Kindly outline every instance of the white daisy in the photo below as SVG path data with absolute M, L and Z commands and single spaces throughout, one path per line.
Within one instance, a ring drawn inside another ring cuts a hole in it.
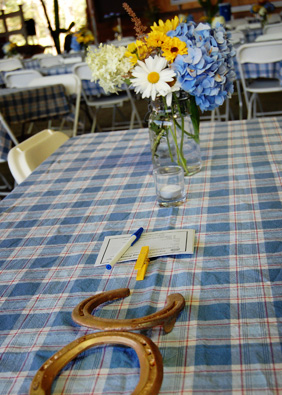
M 166 96 L 170 91 L 171 93 L 171 88 L 167 82 L 171 82 L 177 74 L 171 69 L 167 68 L 167 63 L 166 59 L 159 56 L 152 57 L 150 56 L 144 62 L 138 61 L 138 65 L 134 68 L 132 74 L 135 78 L 131 81 L 135 89 L 136 93 L 142 93 L 142 98 L 150 98 L 150 96 L 154 101 L 157 95 Z

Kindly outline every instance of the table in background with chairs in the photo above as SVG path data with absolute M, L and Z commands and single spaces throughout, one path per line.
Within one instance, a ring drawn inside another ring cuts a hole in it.
M 115 130 L 118 127 L 133 129 L 135 125 L 142 128 L 142 124 L 132 93 L 125 83 L 118 95 L 116 94 L 107 95 L 103 94 L 103 90 L 98 83 L 91 82 L 92 76 L 91 71 L 87 63 L 83 62 L 73 66 L 73 73 L 81 80 L 82 86 L 82 92 L 85 102 L 92 114 L 93 120 L 91 128 L 91 132 L 94 132 L 97 125 L 98 110 L 105 108 L 112 108 L 112 121 L 111 130 Z M 125 102 L 129 102 L 131 107 L 130 123 L 128 122 L 120 108 L 124 105 Z M 117 111 L 121 114 L 122 122 L 117 122 L 116 115 Z M 95 94 L 93 96 L 93 88 L 94 90 Z M 95 91 L 98 90 L 98 95 Z
M 104 91 L 99 84 L 91 81 L 90 71 L 87 65 L 84 63 L 85 74 L 85 78 L 79 73 L 78 75 L 82 85 L 82 91 L 83 99 L 86 105 L 86 110 L 90 117 L 92 117 L 92 123 L 91 132 L 95 132 L 96 124 L 98 128 L 96 113 L 100 108 L 112 108 L 112 122 L 111 129 L 121 128 L 123 124 L 126 128 L 131 128 L 135 126 L 141 127 L 142 123 L 135 104 L 135 98 L 130 90 L 125 85 L 120 95 L 105 95 Z M 75 65 L 81 63 L 82 56 L 75 55 L 64 58 L 61 56 L 47 57 L 49 56 L 26 60 L 21 67 L 38 72 L 45 76 L 51 76 L 57 77 L 67 75 L 75 74 L 74 69 Z M 121 106 L 126 101 L 130 102 L 131 111 L 129 121 L 122 111 Z M 42 67 L 44 61 L 50 61 L 49 67 Z M 116 114 L 120 113 L 120 121 L 116 121 Z M 77 113 L 75 110 L 75 122 L 78 123 L 77 117 Z M 5 81 L 5 74 L 2 74 L 3 84 Z M 52 81 L 50 77 L 48 81 Z
M 237 82 L 240 81 L 242 85 L 245 101 L 247 108 L 247 118 L 256 117 L 260 115 L 267 115 L 263 110 L 263 103 L 260 101 L 259 94 L 268 93 L 273 93 L 282 92 L 282 40 L 277 40 L 275 41 L 265 41 L 245 44 L 237 48 L 236 61 L 236 68 Z M 282 114 L 282 107 L 280 110 L 268 112 L 268 115 L 274 115 Z M 261 108 L 257 111 L 258 106 Z
M 71 109 L 70 104 L 66 95 L 64 85 L 58 83 L 55 85 L 36 87 L 23 88 L 19 89 L 10 89 L 0 90 L 0 104 L 1 112 L 7 123 L 11 125 L 14 123 L 21 124 L 38 120 L 44 120 L 55 117 L 61 117 L 70 113 Z

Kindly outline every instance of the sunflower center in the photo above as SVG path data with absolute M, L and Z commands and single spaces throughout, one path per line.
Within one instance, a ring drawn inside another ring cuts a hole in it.
M 172 47 L 171 50 L 172 53 L 177 52 L 178 52 L 178 48 L 176 47 Z
M 153 84 L 158 82 L 160 78 L 160 77 L 159 73 L 158 73 L 154 71 L 152 72 L 150 72 L 147 77 L 148 81 Z

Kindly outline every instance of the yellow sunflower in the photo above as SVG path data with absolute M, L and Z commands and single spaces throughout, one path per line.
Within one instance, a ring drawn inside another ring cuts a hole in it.
M 130 61 L 134 66 L 137 62 L 137 60 L 144 60 L 151 52 L 147 45 L 142 41 L 140 40 L 136 40 L 136 42 L 128 45 L 127 50 L 124 55 L 129 58 Z
M 162 20 L 159 20 L 159 25 L 155 24 L 157 23 L 155 21 L 153 26 L 151 26 L 151 30 L 154 32 L 161 32 L 166 33 L 171 30 L 175 30 L 177 26 L 178 26 L 180 22 L 178 17 L 176 16 L 171 20 L 166 20 L 165 24 Z
M 173 37 L 166 41 L 162 47 L 163 55 L 166 59 L 169 62 L 173 62 L 177 55 L 183 55 L 188 53 L 188 50 L 186 44 L 178 38 L 177 37 Z
M 127 50 L 124 55 L 129 59 L 133 66 L 134 65 L 136 64 L 138 59 L 137 54 L 137 47 L 135 43 L 131 43 L 127 46 Z
M 164 44 L 169 38 L 165 33 L 155 31 L 157 32 L 150 32 L 146 41 L 148 47 L 158 48 L 162 47 Z
M 143 60 L 148 57 L 151 53 L 151 49 L 149 48 L 148 47 L 144 42 L 140 40 L 136 40 L 137 49 L 138 57 L 139 60 Z

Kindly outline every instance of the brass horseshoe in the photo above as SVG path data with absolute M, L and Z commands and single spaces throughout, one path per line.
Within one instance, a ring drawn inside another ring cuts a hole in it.
M 165 332 L 168 333 L 173 329 L 177 316 L 183 309 L 185 305 L 185 301 L 182 295 L 178 293 L 168 295 L 165 307 L 160 311 L 144 317 L 133 319 L 110 319 L 95 317 L 90 314 L 94 308 L 105 302 L 129 296 L 130 291 L 127 287 L 119 289 L 108 291 L 92 296 L 84 300 L 74 308 L 72 315 L 72 319 L 77 323 L 83 326 L 99 329 L 105 331 L 113 330 L 124 331 L 147 329 L 158 325 L 162 325 Z
M 109 332 L 90 334 L 82 337 L 70 343 L 47 360 L 40 368 L 37 372 L 31 384 L 29 395 L 49 395 L 53 381 L 60 370 L 78 355 L 84 351 L 92 347 L 107 344 L 118 344 L 128 346 L 132 348 L 136 351 L 140 365 L 140 379 L 132 395 L 154 395 L 158 394 L 162 383 L 163 375 L 163 368 L 162 357 L 158 348 L 150 339 L 145 336 L 138 334 L 126 332 L 120 332 Z

